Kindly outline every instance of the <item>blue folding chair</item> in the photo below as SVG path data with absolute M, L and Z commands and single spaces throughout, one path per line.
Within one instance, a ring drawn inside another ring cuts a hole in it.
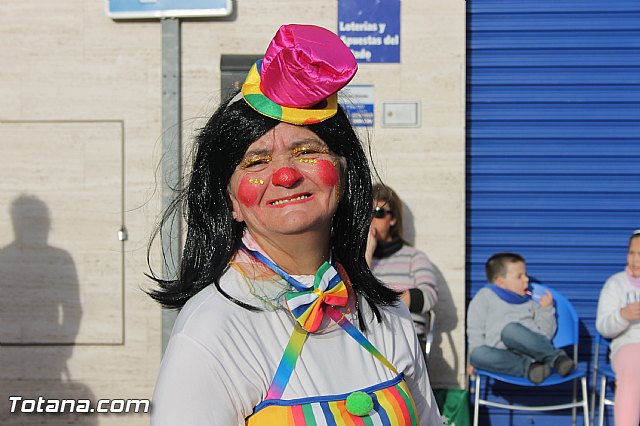
M 593 356 L 593 374 L 591 402 L 592 409 L 591 414 L 592 422 L 595 418 L 595 400 L 596 392 L 598 393 L 598 425 L 603 426 L 605 414 L 605 406 L 614 406 L 614 401 L 606 397 L 607 385 L 608 380 L 615 382 L 616 377 L 609 362 L 608 349 L 601 355 L 601 347 L 609 348 L 610 341 L 597 333 Z M 595 390 L 599 382 L 599 393 Z M 600 358 L 604 356 L 602 363 Z
M 551 292 L 554 300 L 556 312 L 557 329 L 552 341 L 555 347 L 562 348 L 572 346 L 573 352 L 573 359 L 577 368 L 564 378 L 555 372 L 538 385 L 534 384 L 526 378 L 478 370 L 475 376 L 474 416 L 473 425 L 477 426 L 479 417 L 479 406 L 483 405 L 511 410 L 532 411 L 550 411 L 567 409 L 572 408 L 572 424 L 575 426 L 578 406 L 583 408 L 584 425 L 588 426 L 589 420 L 588 398 L 586 381 L 587 373 L 586 365 L 578 363 L 579 322 L 577 314 L 572 304 L 558 291 L 540 284 L 531 284 L 534 294 L 540 294 L 547 290 Z M 567 403 L 541 406 L 530 406 L 507 404 L 480 398 L 481 381 L 486 378 L 486 387 L 493 383 L 488 379 L 524 387 L 544 387 L 557 385 L 573 381 L 573 392 L 572 401 Z M 577 401 L 577 382 L 580 378 L 582 399 Z

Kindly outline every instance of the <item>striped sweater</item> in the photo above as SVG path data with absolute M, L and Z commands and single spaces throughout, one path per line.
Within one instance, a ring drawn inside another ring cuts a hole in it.
M 411 298 L 410 311 L 415 321 L 424 324 L 426 314 L 433 309 L 438 300 L 438 294 L 435 268 L 424 252 L 404 244 L 401 249 L 387 257 L 373 259 L 371 269 L 375 276 L 395 290 L 402 291 L 409 291 Z M 422 334 L 426 331 L 421 324 L 415 323 L 417 334 Z

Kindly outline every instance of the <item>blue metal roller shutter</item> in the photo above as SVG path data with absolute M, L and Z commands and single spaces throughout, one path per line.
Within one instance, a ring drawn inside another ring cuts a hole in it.
M 485 284 L 483 264 L 490 255 L 499 251 L 517 251 L 527 259 L 529 273 L 541 281 L 558 288 L 574 303 L 581 318 L 581 353 L 586 360 L 591 350 L 598 294 L 606 277 L 623 269 L 626 257 L 626 243 L 631 231 L 640 227 L 640 5 L 637 0 L 519 0 L 468 0 L 467 5 L 467 111 L 467 291 L 468 299 Z M 510 415 L 504 410 L 485 408 L 481 425 L 568 424 L 571 412 L 548 414 L 521 413 Z M 538 403 L 556 398 L 559 392 L 515 394 L 508 387 L 496 392 L 505 400 Z

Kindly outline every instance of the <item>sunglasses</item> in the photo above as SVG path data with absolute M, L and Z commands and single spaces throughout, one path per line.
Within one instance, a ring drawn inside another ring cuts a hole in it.
M 388 215 L 392 214 L 392 212 L 382 207 L 377 206 L 373 208 L 373 217 L 379 219 L 381 219 Z

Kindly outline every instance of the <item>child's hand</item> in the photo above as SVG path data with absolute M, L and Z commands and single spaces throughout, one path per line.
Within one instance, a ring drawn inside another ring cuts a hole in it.
M 466 368 L 466 371 L 469 376 L 471 376 L 475 375 L 475 371 L 474 367 L 470 364 L 468 364 Z
M 625 320 L 630 321 L 634 321 L 640 319 L 640 302 L 636 302 L 628 305 L 620 310 L 621 315 Z
M 552 305 L 553 301 L 553 297 L 549 290 L 545 290 L 545 295 L 541 297 L 540 296 L 539 303 L 542 308 L 546 308 Z

